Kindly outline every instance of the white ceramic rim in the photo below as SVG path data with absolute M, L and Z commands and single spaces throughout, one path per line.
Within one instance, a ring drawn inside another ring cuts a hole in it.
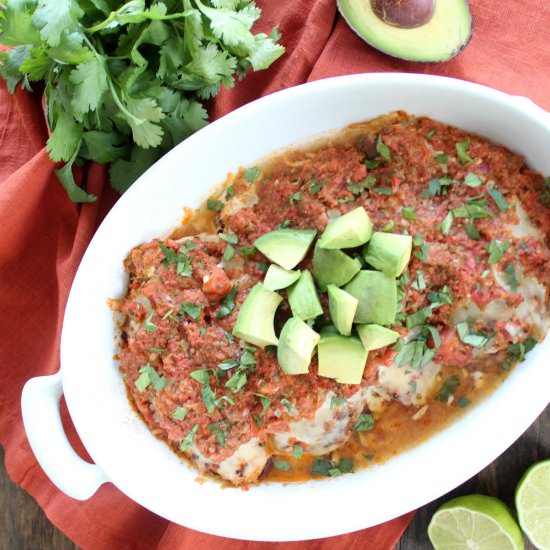
M 194 161 L 189 155 L 198 155 L 208 171 L 212 168 L 198 152 L 220 144 L 219 137 L 233 135 L 239 140 L 238 131 L 252 127 L 266 112 L 279 114 L 277 125 L 284 121 L 289 104 L 301 104 L 315 127 L 314 110 L 307 110 L 319 98 L 337 98 L 353 90 L 379 90 L 382 113 L 400 88 L 413 95 L 421 90 L 470 99 L 483 120 L 481 107 L 491 104 L 510 117 L 508 129 L 521 132 L 522 123 L 550 142 L 550 123 L 544 112 L 527 102 L 479 85 L 442 77 L 380 73 L 332 78 L 285 90 L 246 105 L 200 131 L 172 150 L 143 175 L 117 203 L 101 225 L 88 248 L 74 281 L 66 311 L 61 343 L 61 361 L 64 393 L 73 422 L 89 454 L 111 482 L 132 499 L 157 514 L 179 524 L 204 532 L 232 538 L 271 541 L 284 541 L 320 538 L 354 531 L 384 522 L 421 506 L 447 492 L 474 475 L 499 455 L 523 433 L 549 402 L 550 369 L 540 368 L 550 353 L 550 339 L 546 338 L 491 396 L 450 427 L 423 444 L 379 466 L 338 478 L 288 485 L 272 484 L 255 487 L 246 492 L 222 488 L 214 482 L 194 484 L 192 471 L 151 435 L 132 411 L 132 421 L 122 403 L 110 404 L 111 395 L 101 384 L 113 383 L 117 392 L 124 388 L 121 381 L 97 382 L 86 378 L 85 366 L 90 366 L 112 351 L 112 326 L 94 327 L 93 299 L 113 273 L 105 274 L 108 267 L 118 276 L 119 266 L 98 266 L 106 256 L 102 253 L 125 227 L 133 227 L 132 212 L 139 202 L 148 201 L 151 217 L 155 218 L 163 200 L 150 191 L 155 184 L 164 190 L 166 174 L 187 160 L 190 166 Z M 227 172 L 251 163 L 259 157 L 253 144 L 256 133 L 252 130 L 249 151 L 239 157 L 237 166 L 229 164 L 223 169 Z M 544 165 L 540 151 L 524 151 L 517 147 L 538 170 L 550 173 L 550 160 Z M 118 424 L 117 413 L 125 417 L 117 439 L 109 436 L 105 422 L 110 418 Z M 309 126 L 294 133 L 288 144 L 301 141 L 317 131 L 308 131 Z M 163 478 L 164 469 L 173 473 L 180 469 L 183 482 L 174 477 Z M 165 235 L 179 220 L 165 219 Z M 138 440 L 141 452 L 130 455 L 129 448 Z M 192 189 L 191 206 L 204 193 Z M 135 245 L 148 235 L 147 230 L 139 231 Z M 180 501 L 172 493 L 175 486 L 182 488 Z M 222 180 L 213 167 L 213 184 Z M 466 126 L 475 126 L 475 114 L 466 115 L 473 121 Z M 86 311 L 91 311 L 91 317 L 83 320 Z M 367 117 L 358 116 L 353 122 Z

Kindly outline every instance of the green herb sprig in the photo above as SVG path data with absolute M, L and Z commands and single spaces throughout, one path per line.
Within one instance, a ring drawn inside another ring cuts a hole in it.
M 207 114 L 201 102 L 215 96 L 221 87 L 230 88 L 251 69 L 255 71 L 266 69 L 284 53 L 284 47 L 277 43 L 280 37 L 276 27 L 269 35 L 251 32 L 251 28 L 262 12 L 252 0 L 130 0 L 124 3 L 113 0 L 3 0 L 0 4 L 0 43 L 13 48 L 7 52 L 0 52 L 0 74 L 6 81 L 10 92 L 14 92 L 18 84 L 30 91 L 32 82 L 44 82 L 47 120 L 51 133 L 46 146 L 51 159 L 66 164 L 55 173 L 74 202 L 93 202 L 96 198 L 77 185 L 71 167 L 88 160 L 111 164 L 110 173 L 111 186 L 120 192 L 125 190 L 154 162 L 165 152 L 206 124 Z

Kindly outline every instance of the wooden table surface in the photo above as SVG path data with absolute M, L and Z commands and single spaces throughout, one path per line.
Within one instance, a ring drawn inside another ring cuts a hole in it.
M 444 497 L 425 506 L 419 510 L 395 550 L 429 550 L 431 546 L 426 535 L 427 526 L 432 515 L 439 505 L 452 497 L 476 492 L 499 497 L 512 507 L 515 486 L 526 468 L 534 462 L 550 457 L 550 406 L 545 411 L 524 435 L 500 457 L 476 476 Z M 35 501 L 9 479 L 3 466 L 4 454 L 0 447 L 0 550 L 74 550 L 78 548 L 58 530 L 51 525 Z M 526 548 L 532 550 L 532 546 L 527 543 Z

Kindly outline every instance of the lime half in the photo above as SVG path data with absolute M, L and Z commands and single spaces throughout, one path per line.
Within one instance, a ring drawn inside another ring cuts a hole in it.
M 523 538 L 520 529 L 505 504 L 496 498 L 475 494 L 456 498 L 446 503 L 438 509 L 432 518 L 428 528 L 428 536 L 436 550 L 523 550 L 524 546 Z
M 540 550 L 550 550 L 550 459 L 532 465 L 525 473 L 517 486 L 515 500 L 520 525 L 534 546 Z

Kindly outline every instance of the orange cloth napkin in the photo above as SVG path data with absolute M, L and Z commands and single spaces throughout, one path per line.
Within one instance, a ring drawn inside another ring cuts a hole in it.
M 96 203 L 79 206 L 70 202 L 53 174 L 54 166 L 44 149 L 47 134 L 39 96 L 19 91 L 13 97 L 0 85 L 0 216 L 2 231 L 0 242 L 0 362 L 3 377 L 0 386 L 0 443 L 5 448 L 6 466 L 10 476 L 37 500 L 53 523 L 84 549 L 121 550 L 172 550 L 294 548 L 302 550 L 391 549 L 412 517 L 411 513 L 374 528 L 334 538 L 300 543 L 249 543 L 205 535 L 170 523 L 135 504 L 110 484 L 104 485 L 88 502 L 77 502 L 65 496 L 49 482 L 35 460 L 24 434 L 19 403 L 22 388 L 27 378 L 59 370 L 59 337 L 66 299 L 78 263 L 94 231 L 117 197 L 107 186 L 105 166 L 89 165 L 77 175 L 99 199 Z M 210 108 L 212 119 L 258 97 L 292 85 L 329 76 L 363 72 L 398 71 L 440 74 L 479 82 L 514 94 L 526 96 L 550 110 L 550 4 L 545 0 L 472 0 L 475 32 L 469 47 L 453 61 L 441 64 L 423 64 L 404 62 L 382 55 L 359 40 L 336 13 L 334 0 L 259 0 L 264 12 L 259 28 L 266 31 L 279 22 L 287 52 L 270 70 L 251 75 L 232 90 L 222 91 Z M 70 437 L 82 455 L 86 456 L 65 410 L 64 417 Z

